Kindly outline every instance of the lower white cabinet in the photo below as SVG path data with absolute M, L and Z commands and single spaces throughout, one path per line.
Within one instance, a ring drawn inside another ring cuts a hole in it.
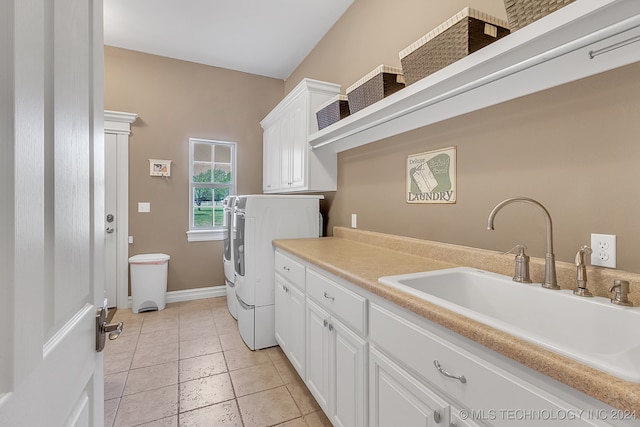
M 302 379 L 305 380 L 305 298 L 305 266 L 277 250 L 274 257 L 275 283 L 275 339 Z
M 369 361 L 370 369 L 370 426 L 375 427 L 400 426 L 421 426 L 425 427 L 436 426 L 449 426 L 450 420 L 450 404 L 437 395 L 390 359 L 372 347 L 370 351 Z
M 276 250 L 276 339 L 333 425 L 344 427 L 427 427 L 431 426 L 458 427 L 514 425 L 523 426 L 551 425 L 587 426 L 635 425 L 592 416 L 588 414 L 615 413 L 615 409 L 485 348 L 359 287 L 300 260 L 296 261 Z
M 329 418 L 334 426 L 353 427 L 366 427 L 367 377 L 366 367 L 367 351 L 367 342 L 312 300 L 307 297 L 307 315 L 306 319 L 307 329 L 307 386 Z
M 305 380 L 305 294 L 293 285 L 276 274 L 275 279 L 275 302 L 276 306 L 275 315 L 275 332 L 276 340 L 287 357 L 302 379 Z

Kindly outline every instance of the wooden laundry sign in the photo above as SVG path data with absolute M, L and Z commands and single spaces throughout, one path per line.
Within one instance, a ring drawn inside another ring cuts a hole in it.
M 407 176 L 406 180 L 407 196 L 407 203 L 455 203 L 457 198 L 456 183 L 456 146 L 447 148 L 408 156 L 407 161 Z

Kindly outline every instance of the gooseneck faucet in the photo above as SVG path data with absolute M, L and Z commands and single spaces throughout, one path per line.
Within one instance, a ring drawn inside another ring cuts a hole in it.
M 516 197 L 506 199 L 496 205 L 491 212 L 488 218 L 487 230 L 494 230 L 494 219 L 498 211 L 507 205 L 516 202 L 521 202 L 534 205 L 535 206 L 542 211 L 546 224 L 546 244 L 545 267 L 544 280 L 542 284 L 542 287 L 549 289 L 557 290 L 561 288 L 557 285 L 555 261 L 555 256 L 553 252 L 553 244 L 552 223 L 550 215 L 546 208 L 540 203 L 533 199 L 525 197 Z

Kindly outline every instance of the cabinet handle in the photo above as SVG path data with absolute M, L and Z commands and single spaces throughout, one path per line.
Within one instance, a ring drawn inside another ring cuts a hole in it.
M 332 324 L 328 323 L 330 324 L 328 325 L 329 331 L 333 331 L 334 328 Z
M 441 368 L 440 364 L 439 364 L 438 360 L 434 360 L 434 365 L 440 373 L 447 377 L 459 380 L 462 384 L 466 383 L 466 379 L 463 375 L 457 376 L 448 372 Z
M 329 321 L 325 320 L 323 321 L 324 327 L 327 327 L 328 326 L 328 322 Z
M 441 421 L 441 415 L 440 411 L 436 410 L 433 415 L 434 415 L 434 420 L 436 423 L 440 423 Z
M 335 301 L 335 297 L 330 296 L 325 290 L 324 295 L 324 297 L 331 300 L 331 301 Z
M 288 273 L 290 270 L 291 269 L 285 266 L 283 266 L 283 270 L 287 271 Z

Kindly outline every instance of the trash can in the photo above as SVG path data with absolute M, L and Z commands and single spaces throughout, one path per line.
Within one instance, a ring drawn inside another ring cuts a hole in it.
M 132 307 L 132 312 L 137 313 L 164 309 L 166 304 L 166 296 L 169 255 L 160 253 L 153 254 L 141 254 L 133 256 L 129 258 L 131 281 Z

